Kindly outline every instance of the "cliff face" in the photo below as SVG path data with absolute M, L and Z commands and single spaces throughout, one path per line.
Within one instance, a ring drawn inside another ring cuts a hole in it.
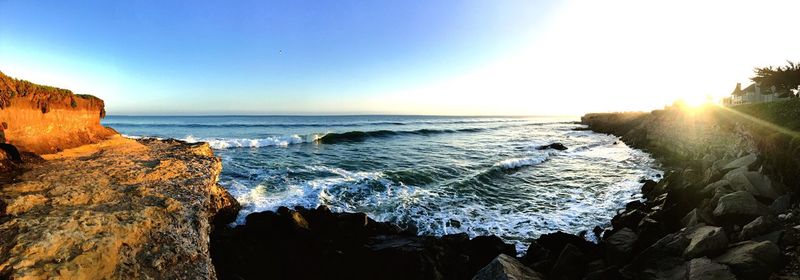
M 68 90 L 34 84 L 27 81 L 14 79 L 0 73 L 0 136 L 7 142 L 17 147 L 20 151 L 41 154 L 53 153 L 69 148 L 91 143 L 95 143 L 117 133 L 112 129 L 104 127 L 100 124 L 100 118 L 105 117 L 104 103 L 101 99 L 88 95 L 77 95 Z
M 68 279 L 214 279 L 215 273 L 209 254 L 209 234 L 214 221 L 221 223 L 232 221 L 238 208 L 236 201 L 223 189 L 216 184 L 221 168 L 220 160 L 215 157 L 207 144 L 187 144 L 179 141 L 135 140 L 114 136 L 108 140 L 44 156 L 45 162 L 38 164 L 16 178 L 14 183 L 0 187 L 0 244 L 0 278 L 27 279 L 61 278 Z

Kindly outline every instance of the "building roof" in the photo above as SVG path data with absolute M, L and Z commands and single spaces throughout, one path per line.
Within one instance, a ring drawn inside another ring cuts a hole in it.
M 740 96 L 744 95 L 744 93 L 741 89 L 741 83 L 737 83 L 736 87 L 731 94 L 733 96 Z

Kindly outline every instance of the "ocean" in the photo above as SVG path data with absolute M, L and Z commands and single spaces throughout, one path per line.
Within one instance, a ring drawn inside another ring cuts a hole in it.
M 335 211 L 365 212 L 374 220 L 395 222 L 402 227 L 414 227 L 422 234 L 441 235 L 464 232 L 472 236 L 493 234 L 517 245 L 518 251 L 524 252 L 531 240 L 542 234 L 559 230 L 574 233 L 609 224 L 612 216 L 629 201 L 639 199 L 640 179 L 655 179 L 661 175 L 656 162 L 646 153 L 629 147 L 613 136 L 581 130 L 576 118 L 550 117 L 453 117 L 419 116 L 108 116 L 101 122 L 129 137 L 175 138 L 191 142 L 207 141 L 224 163 L 219 184 L 226 188 L 243 206 L 238 222 L 242 222 L 248 213 L 299 205 L 307 207 L 326 205 Z M 537 146 L 562 142 L 568 150 L 538 150 Z

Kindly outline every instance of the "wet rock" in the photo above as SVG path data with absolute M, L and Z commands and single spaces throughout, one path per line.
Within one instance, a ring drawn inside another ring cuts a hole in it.
M 622 228 L 603 241 L 604 246 L 605 244 L 606 257 L 606 261 L 611 264 L 621 264 L 627 262 L 632 257 L 632 253 L 638 237 L 634 231 L 628 228 Z
M 723 254 L 715 258 L 714 261 L 723 264 L 728 265 L 736 275 L 738 279 L 767 279 L 771 273 L 781 266 L 781 257 L 779 248 L 773 243 L 766 241 L 762 242 L 747 241 L 736 244 Z
M 535 149 L 540 150 L 552 149 L 559 150 L 563 151 L 569 149 L 561 143 L 551 143 L 551 144 L 540 146 L 539 146 Z
M 644 194 L 648 194 L 649 193 L 655 189 L 658 183 L 652 180 L 644 180 L 643 184 L 641 188 L 641 192 Z
M 759 203 L 749 192 L 743 191 L 739 191 L 722 196 L 713 212 L 715 218 L 725 223 L 743 225 L 751 221 L 762 214 L 764 206 Z
M 690 241 L 684 252 L 684 257 L 691 258 L 707 256 L 713 256 L 725 250 L 728 244 L 728 240 L 724 230 L 720 227 L 706 226 L 697 226 L 690 228 L 688 228 L 684 234 L 690 239 Z
M 687 280 L 735 280 L 737 279 L 728 266 L 717 263 L 707 258 L 696 258 L 687 262 Z
M 611 223 L 614 228 L 626 228 L 637 229 L 641 221 L 646 215 L 645 213 L 637 209 L 632 211 L 627 211 L 621 214 L 622 215 L 617 215 L 613 217 Z
M 734 160 L 729 163 L 725 165 L 721 168 L 723 171 L 735 169 L 745 167 L 745 168 L 754 163 L 757 161 L 757 156 L 752 153 Z
M 527 279 L 534 280 L 545 279 L 542 275 L 525 266 L 514 258 L 505 254 L 501 254 L 494 259 L 477 273 L 472 279 L 475 280 L 520 280 Z

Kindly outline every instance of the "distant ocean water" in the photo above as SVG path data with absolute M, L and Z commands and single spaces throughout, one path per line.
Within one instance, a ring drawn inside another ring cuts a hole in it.
M 386 116 L 212 116 L 190 117 L 107 116 L 103 123 L 130 137 L 156 137 L 209 142 L 224 163 L 220 184 L 229 190 L 243 206 L 239 221 L 248 213 L 298 205 L 313 207 L 323 204 L 336 211 L 367 212 L 373 219 L 417 227 L 420 233 L 438 235 L 465 232 L 472 236 L 494 234 L 517 244 L 518 251 L 524 251 L 530 240 L 541 234 L 559 230 L 574 233 L 609 223 L 616 210 L 631 200 L 639 198 L 639 180 L 659 175 L 654 161 L 648 154 L 628 147 L 612 136 L 574 129 L 583 126 L 572 123 L 577 119 L 561 118 Z M 536 150 L 537 146 L 548 144 L 558 141 L 570 148 L 564 151 Z

